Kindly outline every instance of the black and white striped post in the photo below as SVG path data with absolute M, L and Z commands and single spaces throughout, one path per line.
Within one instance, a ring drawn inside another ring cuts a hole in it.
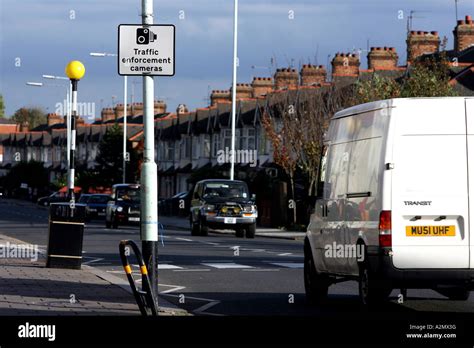
M 75 200 L 74 192 L 75 162 L 76 138 L 77 108 L 77 89 L 78 81 L 84 76 L 85 72 L 85 67 L 81 62 L 77 61 L 71 61 L 66 67 L 66 75 L 70 78 L 72 87 L 72 112 L 71 116 L 70 129 L 66 130 L 70 133 L 70 152 L 69 156 L 70 158 L 68 172 L 68 198 L 72 206 L 74 206 Z

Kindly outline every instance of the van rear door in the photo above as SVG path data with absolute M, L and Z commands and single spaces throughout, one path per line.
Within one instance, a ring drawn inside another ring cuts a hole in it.
M 397 100 L 397 105 L 393 112 L 394 129 L 393 156 L 394 168 L 392 174 L 392 246 L 394 267 L 405 269 L 468 268 L 470 263 L 469 230 L 468 171 L 465 107 L 463 98 L 413 99 Z M 472 162 L 474 166 L 474 154 Z
M 470 202 L 469 206 L 470 210 L 469 213 L 470 217 L 474 217 L 474 98 L 465 98 L 466 112 L 467 135 L 468 155 L 468 172 L 469 192 Z M 470 268 L 473 269 L 474 267 L 474 238 L 470 238 Z M 469 229 L 474 229 L 474 226 L 469 226 Z

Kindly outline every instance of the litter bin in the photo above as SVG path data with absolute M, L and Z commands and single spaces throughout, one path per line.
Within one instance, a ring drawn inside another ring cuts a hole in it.
M 72 206 L 68 203 L 53 203 L 50 205 L 49 224 L 49 232 L 47 258 L 46 268 L 55 268 L 80 269 L 82 262 L 82 256 L 83 236 L 85 221 L 85 204 L 76 204 Z

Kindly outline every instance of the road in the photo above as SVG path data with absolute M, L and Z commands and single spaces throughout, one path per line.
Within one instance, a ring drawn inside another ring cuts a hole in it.
M 330 287 L 329 302 L 322 307 L 310 307 L 305 303 L 303 279 L 303 241 L 298 241 L 257 237 L 253 239 L 237 239 L 234 235 L 211 234 L 206 237 L 191 236 L 188 231 L 168 229 L 161 234 L 159 249 L 159 289 L 161 296 L 180 307 L 199 315 L 292 315 L 336 318 L 361 311 L 358 304 L 356 282 L 343 282 Z M 139 227 L 121 227 L 117 230 L 105 229 L 103 221 L 94 221 L 86 225 L 84 240 L 84 263 L 125 279 L 118 253 L 118 242 L 123 239 L 131 239 L 139 243 Z M 30 204 L 21 204 L 8 200 L 0 200 L 0 233 L 34 244 L 45 250 L 47 243 L 47 210 Z M 408 290 L 408 300 L 398 304 L 399 289 L 395 289 L 391 295 L 391 301 L 379 311 L 404 316 L 421 312 L 474 312 L 474 295 L 467 301 L 451 301 L 431 290 Z

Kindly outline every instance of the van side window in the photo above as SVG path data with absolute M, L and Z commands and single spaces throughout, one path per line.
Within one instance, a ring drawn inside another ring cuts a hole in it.
M 326 176 L 327 160 L 328 146 L 326 145 L 325 144 L 322 150 L 320 159 L 319 168 L 318 180 L 316 190 L 317 188 L 317 197 L 323 197 L 324 185 Z

